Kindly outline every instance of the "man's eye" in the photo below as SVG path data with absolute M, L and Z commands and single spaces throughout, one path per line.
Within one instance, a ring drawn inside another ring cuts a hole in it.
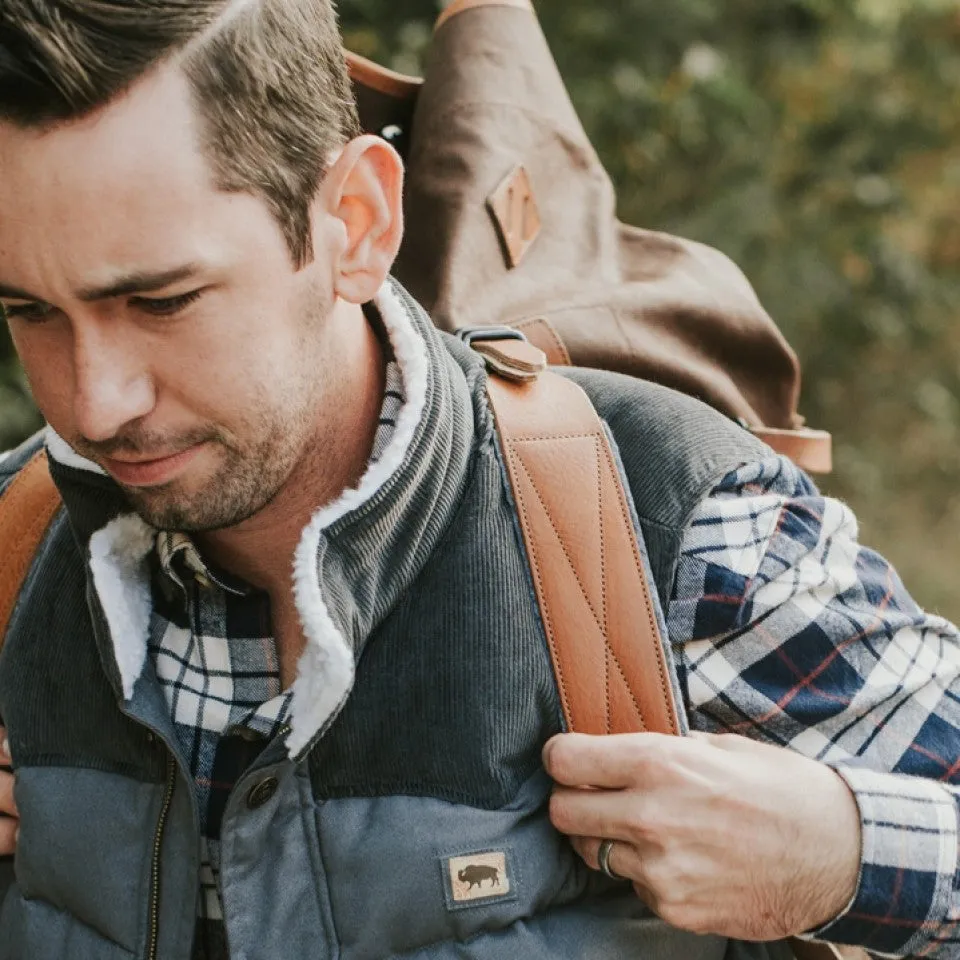
M 55 309 L 52 305 L 39 302 L 18 304 L 2 304 L 2 315 L 8 319 L 15 318 L 34 323 L 42 322 L 50 318 Z
M 158 316 L 170 316 L 175 315 L 200 298 L 204 290 L 199 290 L 174 297 L 155 299 L 151 298 L 135 297 L 130 300 L 131 305 L 151 315 Z

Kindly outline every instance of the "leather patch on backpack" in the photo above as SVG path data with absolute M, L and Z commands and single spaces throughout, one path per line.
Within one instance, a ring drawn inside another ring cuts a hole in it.
M 506 851 L 487 851 L 469 855 L 449 857 L 446 861 L 451 905 L 467 904 L 478 900 L 501 899 L 508 896 L 512 890 Z
M 542 224 L 531 181 L 526 170 L 522 165 L 517 165 L 500 184 L 488 199 L 487 204 L 498 230 L 508 264 L 511 269 L 518 267 L 541 232 Z

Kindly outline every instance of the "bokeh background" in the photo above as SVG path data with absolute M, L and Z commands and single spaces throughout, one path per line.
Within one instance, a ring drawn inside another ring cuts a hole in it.
M 960 621 L 960 22 L 959 0 L 540 0 L 537 11 L 588 131 L 618 186 L 623 220 L 712 243 L 737 260 L 801 357 L 805 373 L 801 410 L 813 425 L 833 431 L 836 443 L 836 471 L 822 486 L 852 504 L 862 521 L 863 539 L 893 559 L 920 602 Z M 343 0 L 339 6 L 348 47 L 403 72 L 417 73 L 440 4 L 436 0 Z M 9 445 L 34 429 L 38 422 L 8 344 L 4 344 L 0 372 L 0 441 Z

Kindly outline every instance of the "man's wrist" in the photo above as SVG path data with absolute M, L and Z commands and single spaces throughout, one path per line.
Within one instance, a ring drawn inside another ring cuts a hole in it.
M 810 891 L 812 905 L 808 926 L 818 928 L 832 922 L 848 910 L 855 900 L 859 884 L 862 855 L 862 820 L 856 795 L 841 774 L 830 765 L 818 764 L 824 780 L 818 792 L 823 802 L 823 842 L 820 846 L 823 870 L 817 891 Z
M 831 764 L 855 798 L 860 820 L 861 854 L 857 881 L 851 899 L 838 914 L 811 931 L 805 937 L 863 946 L 875 951 L 900 955 L 914 953 L 914 943 L 923 944 L 922 929 L 943 922 L 950 907 L 952 879 L 957 866 L 958 817 L 955 797 L 940 784 L 921 778 L 873 771 L 854 762 Z

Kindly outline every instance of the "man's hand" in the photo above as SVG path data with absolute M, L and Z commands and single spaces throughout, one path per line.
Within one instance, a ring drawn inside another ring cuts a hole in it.
M 597 853 L 602 838 L 615 840 L 608 865 L 616 873 L 632 881 L 637 894 L 664 920 L 680 929 L 757 941 L 781 939 L 821 926 L 842 913 L 856 892 L 860 860 L 860 822 L 856 802 L 843 780 L 831 768 L 788 750 L 764 745 L 737 736 L 696 734 L 686 738 L 641 734 L 594 737 L 570 733 L 553 738 L 544 749 L 544 765 L 558 785 L 550 802 L 550 816 L 556 828 L 572 837 L 575 849 L 590 867 L 598 870 Z
M 16 844 L 16 837 L 19 821 L 13 793 L 14 779 L 13 774 L 7 769 L 12 762 L 7 743 L 6 730 L 0 726 L 0 857 L 13 855 Z

